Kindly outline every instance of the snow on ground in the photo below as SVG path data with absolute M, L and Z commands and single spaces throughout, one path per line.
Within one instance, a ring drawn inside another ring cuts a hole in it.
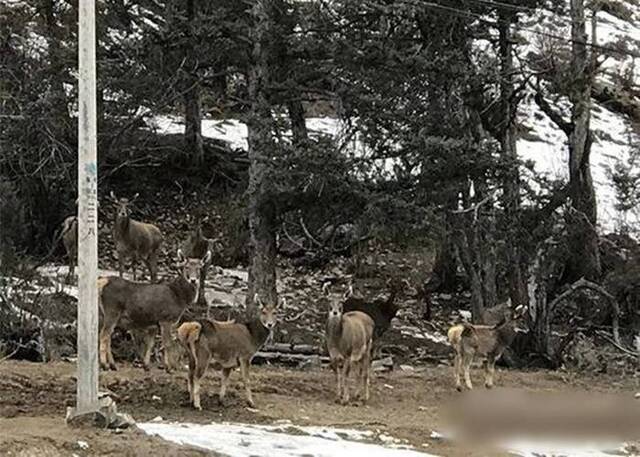
M 589 443 L 587 442 L 577 443 L 545 442 L 521 441 L 513 441 L 505 444 L 504 448 L 508 449 L 511 454 L 523 457 L 561 457 L 565 456 L 580 457 L 607 457 L 633 455 L 626 451 L 621 443 Z
M 302 457 L 306 456 L 323 457 L 366 455 L 370 457 L 428 457 L 428 454 L 410 449 L 398 448 L 398 440 L 385 435 L 377 436 L 380 440 L 386 443 L 391 442 L 394 447 L 362 442 L 374 438 L 374 432 L 324 427 L 302 427 L 290 425 L 277 426 L 248 425 L 244 424 L 214 423 L 207 425 L 171 423 L 142 423 L 137 426 L 148 434 L 156 435 L 175 443 L 194 446 L 236 457 Z

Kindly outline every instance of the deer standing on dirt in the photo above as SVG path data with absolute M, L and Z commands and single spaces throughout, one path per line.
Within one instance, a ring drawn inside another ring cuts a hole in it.
M 200 221 L 198 221 L 195 228 L 189 232 L 188 237 L 183 246 L 183 251 L 187 257 L 200 258 L 204 256 L 208 250 L 209 251 L 213 252 L 214 244 L 214 240 L 204 237 L 202 230 L 202 226 Z M 210 263 L 204 265 L 201 271 L 199 297 L 198 299 L 201 304 L 205 304 L 205 286 L 206 278 Z
M 343 314 L 343 300 L 329 299 L 329 283 L 325 283 L 322 290 L 329 301 L 329 312 L 326 327 L 326 343 L 331 362 L 331 366 L 336 375 L 338 401 L 342 404 L 347 404 L 349 400 L 348 377 L 353 365 L 355 374 L 361 378 L 363 401 L 368 401 L 370 396 L 369 389 L 371 356 L 375 323 L 369 315 L 361 311 L 351 311 Z M 356 397 L 361 397 L 357 393 Z
M 171 344 L 171 332 L 187 308 L 197 300 L 201 270 L 211 259 L 211 254 L 208 250 L 203 258 L 187 258 L 178 249 L 178 267 L 180 271 L 172 282 L 153 284 L 137 283 L 115 276 L 98 278 L 98 285 L 102 323 L 100 334 L 100 364 L 103 369 L 117 369 L 111 350 L 111 334 L 119 322 L 123 328 L 142 330 L 148 330 L 152 327 L 160 326 L 162 341 L 164 347 L 163 356 L 165 368 L 169 373 L 172 368 L 168 350 Z M 150 359 L 156 332 L 144 331 L 144 347 L 143 364 L 145 371 L 150 369 Z
M 186 350 L 189 362 L 188 389 L 190 401 L 195 408 L 201 410 L 200 387 L 200 382 L 206 371 L 211 359 L 213 359 L 215 369 L 221 369 L 221 385 L 219 395 L 219 403 L 224 404 L 228 382 L 231 371 L 239 365 L 246 393 L 246 399 L 248 404 L 253 407 L 254 403 L 250 386 L 250 367 L 252 358 L 260 348 L 265 343 L 276 323 L 275 304 L 263 304 L 257 293 L 254 300 L 258 308 L 258 314 L 245 323 L 237 323 L 233 321 L 221 322 L 206 319 L 183 323 L 178 329 L 178 339 Z
M 462 391 L 460 376 L 463 370 L 466 388 L 473 389 L 470 377 L 470 368 L 475 356 L 483 357 L 485 369 L 485 388 L 492 388 L 495 369 L 495 364 L 507 347 L 511 345 L 516 335 L 516 322 L 523 314 L 524 309 L 522 305 L 504 315 L 502 320 L 495 325 L 475 325 L 467 323 L 458 324 L 450 328 L 448 332 L 448 340 L 456 352 L 454 362 L 454 378 L 457 391 Z
M 136 278 L 136 266 L 139 259 L 143 260 L 149 270 L 151 282 L 157 282 L 157 272 L 158 252 L 163 241 L 163 236 L 159 228 L 152 224 L 140 222 L 130 218 L 130 204 L 139 196 L 138 192 L 131 200 L 124 198 L 117 199 L 112 191 L 110 196 L 117 206 L 116 216 L 113 228 L 113 234 L 118 260 L 118 267 L 119 277 L 123 276 L 125 258 L 131 258 L 134 282 Z

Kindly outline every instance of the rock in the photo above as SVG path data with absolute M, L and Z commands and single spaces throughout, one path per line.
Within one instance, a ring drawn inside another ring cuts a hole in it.
M 635 394 L 635 399 L 640 399 L 640 392 L 639 392 Z
M 153 418 L 150 422 L 162 422 L 164 420 L 162 416 L 157 416 Z
M 162 400 L 162 398 L 156 395 L 153 395 L 151 398 L 152 401 L 156 401 L 161 402 Z
M 128 414 L 118 413 L 115 401 L 109 396 L 104 393 L 98 399 L 99 407 L 98 411 L 85 412 L 80 414 L 76 413 L 75 408 L 71 407 L 67 408 L 66 421 L 69 426 L 76 427 L 83 427 L 92 426 L 101 428 L 118 429 L 126 428 L 135 424 L 135 420 Z
M 390 355 L 386 357 L 378 360 L 374 360 L 371 365 L 372 369 L 375 372 L 386 371 L 391 371 L 393 367 L 393 359 Z
M 411 372 L 415 371 L 414 367 L 410 365 L 405 365 L 401 364 L 399 367 L 401 371 L 407 372 Z

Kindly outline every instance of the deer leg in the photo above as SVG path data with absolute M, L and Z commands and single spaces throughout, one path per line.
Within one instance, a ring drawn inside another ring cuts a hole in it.
M 349 395 L 348 378 L 350 370 L 350 364 L 351 364 L 349 359 L 345 359 L 343 362 L 341 377 L 342 377 L 342 396 L 341 403 L 345 406 L 349 401 Z
M 73 255 L 68 254 L 69 258 L 69 265 L 68 274 L 66 280 L 67 283 L 72 283 L 75 267 L 75 259 Z
M 462 389 L 460 374 L 462 370 L 462 359 L 461 355 L 459 351 L 456 351 L 456 353 L 454 359 L 454 366 L 453 366 L 455 386 L 458 391 L 461 391 Z
M 112 350 L 112 340 L 110 336 L 106 341 L 107 345 L 106 352 L 107 350 L 107 361 L 109 365 L 109 366 L 112 370 L 116 370 L 117 369 L 113 355 Z
M 158 271 L 157 264 L 158 258 L 156 252 L 152 252 L 148 255 L 146 263 L 148 270 L 149 268 L 151 282 L 153 283 L 157 282 L 157 269 Z
M 200 272 L 200 281 L 199 285 L 198 298 L 197 300 L 199 304 L 206 304 L 205 293 L 205 284 L 207 273 L 208 266 L 204 265 Z
M 113 359 L 113 357 L 110 353 L 110 346 L 111 336 L 115 328 L 120 317 L 120 313 L 113 314 L 105 312 L 102 329 L 101 330 L 99 339 L 100 361 L 101 368 L 105 370 L 109 369 L 116 370 L 117 368 Z
M 124 262 L 124 253 L 121 251 L 116 250 L 116 254 L 117 252 L 118 262 L 118 269 L 119 277 L 122 278 L 125 267 Z
M 336 401 L 339 402 L 342 396 L 342 374 L 341 376 L 342 363 L 344 363 L 337 359 L 331 362 L 331 366 L 335 374 L 336 383 L 337 389 L 337 397 Z
M 250 386 L 249 371 L 250 373 L 250 361 L 247 359 L 241 359 L 240 362 L 241 373 L 245 390 L 247 401 L 250 407 L 254 407 L 254 403 Z
M 364 392 L 364 401 L 367 402 L 370 397 L 370 369 L 371 359 L 372 343 L 370 342 L 366 351 L 364 358 L 361 363 L 362 363 L 362 380 Z
M 200 398 L 200 385 L 201 379 L 204 375 L 208 366 L 210 358 L 210 352 L 205 348 L 199 345 L 196 347 L 195 362 L 195 370 L 192 377 L 192 387 L 193 407 L 199 410 L 202 410 Z
M 223 407 L 224 405 L 224 401 L 226 396 L 226 392 L 229 378 L 232 370 L 231 368 L 225 368 L 227 367 L 221 369 L 221 386 L 219 394 L 219 402 Z
M 473 353 L 468 353 L 464 352 L 462 359 L 462 362 L 464 370 L 464 374 L 465 384 L 467 388 L 471 390 L 473 388 L 470 377 L 470 367 L 472 363 L 473 359 Z
M 151 360 L 152 350 L 154 345 L 155 339 L 155 328 L 149 328 L 144 330 L 143 339 L 143 367 L 145 371 L 149 371 L 151 367 Z
M 188 374 L 187 385 L 189 396 L 189 401 L 192 405 L 194 400 L 193 393 L 193 386 L 194 376 L 196 368 L 196 361 L 190 351 L 188 349 L 188 367 L 189 371 Z
M 133 281 L 136 281 L 137 279 L 137 274 L 136 270 L 137 268 L 138 258 L 136 254 L 134 254 L 131 259 L 131 265 L 133 277 Z
M 489 356 L 486 362 L 486 368 L 485 387 L 489 389 L 493 387 L 495 370 L 495 364 L 500 356 Z
M 161 322 L 160 325 L 161 336 L 163 347 L 163 361 L 166 373 L 171 373 L 172 369 L 174 368 L 171 362 L 169 353 L 171 349 L 171 338 L 172 322 Z

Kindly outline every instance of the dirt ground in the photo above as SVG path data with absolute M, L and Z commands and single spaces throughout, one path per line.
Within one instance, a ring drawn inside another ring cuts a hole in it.
M 132 414 L 137 421 L 148 421 L 160 415 L 164 420 L 200 423 L 228 421 L 233 422 L 270 424 L 285 419 L 297 425 L 321 425 L 384 431 L 388 435 L 405 440 L 419 450 L 439 455 L 474 455 L 473 450 L 459 448 L 447 441 L 430 438 L 431 432 L 442 427 L 440 413 L 444 405 L 458 394 L 452 389 L 450 366 L 418 366 L 415 371 L 403 372 L 377 373 L 373 381 L 372 400 L 365 406 L 340 406 L 334 403 L 334 380 L 328 370 L 295 371 L 279 368 L 257 367 L 253 370 L 253 390 L 257 405 L 255 410 L 246 408 L 238 372 L 232 375 L 232 385 L 226 407 L 221 407 L 217 400 L 218 378 L 211 369 L 203 386 L 203 411 L 195 411 L 188 407 L 184 372 L 169 374 L 156 368 L 148 372 L 126 364 L 118 372 L 101 373 L 101 385 L 115 394 L 119 410 Z M 69 428 L 64 421 L 66 407 L 73 404 L 75 389 L 74 364 L 69 362 L 41 363 L 7 361 L 0 363 L 0 454 L 16 456 L 102 455 L 135 456 L 175 456 L 214 455 L 203 451 L 173 445 L 133 430 L 117 433 L 105 430 Z M 525 372 L 500 370 L 497 385 L 538 391 L 636 392 L 639 388 L 639 379 L 616 379 L 604 376 L 592 378 L 559 372 L 537 371 Z M 474 372 L 474 377 L 480 385 L 481 372 Z

